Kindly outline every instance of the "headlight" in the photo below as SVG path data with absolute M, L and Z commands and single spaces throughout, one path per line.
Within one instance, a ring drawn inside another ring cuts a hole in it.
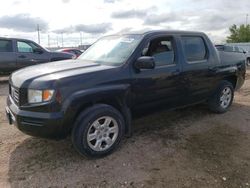
M 54 93 L 54 90 L 37 90 L 29 89 L 28 92 L 28 102 L 31 103 L 35 103 L 46 102 L 50 100 L 51 100 L 52 97 Z

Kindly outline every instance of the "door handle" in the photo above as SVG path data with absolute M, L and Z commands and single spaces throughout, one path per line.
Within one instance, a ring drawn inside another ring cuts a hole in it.
M 24 55 L 21 55 L 17 57 L 21 58 L 26 58 L 26 56 Z

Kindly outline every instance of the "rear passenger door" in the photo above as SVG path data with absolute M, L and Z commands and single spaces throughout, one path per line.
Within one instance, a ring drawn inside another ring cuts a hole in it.
M 12 40 L 6 39 L 0 39 L 0 73 L 3 72 L 10 72 L 15 70 L 16 68 L 16 57 L 13 51 L 13 44 Z
M 22 68 L 28 66 L 34 65 L 42 63 L 49 62 L 50 57 L 46 51 L 42 51 L 41 53 L 38 53 L 34 50 L 37 48 L 42 49 L 34 43 L 30 41 L 18 40 L 16 42 L 17 50 L 16 54 L 17 58 L 17 64 L 18 68 Z
M 183 78 L 186 82 L 187 94 L 187 102 L 189 103 L 193 103 L 198 102 L 202 100 L 207 97 L 210 94 L 213 83 L 211 82 L 211 78 L 209 75 L 209 53 L 208 48 L 203 37 L 201 36 L 181 36 L 181 41 L 183 48 L 184 59 L 183 68 Z

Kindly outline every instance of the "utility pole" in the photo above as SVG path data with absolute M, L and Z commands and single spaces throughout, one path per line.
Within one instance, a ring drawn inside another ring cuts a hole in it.
M 64 47 L 64 41 L 63 36 L 63 32 L 61 33 L 62 41 L 62 47 Z
M 80 42 L 82 48 L 82 32 L 80 32 Z
M 40 29 L 39 24 L 37 24 L 37 28 L 38 36 L 38 42 L 40 45 Z
M 57 34 L 57 47 L 59 47 L 58 36 Z
M 246 28 L 248 24 L 248 14 L 246 14 Z
M 48 47 L 50 47 L 50 35 L 48 33 Z

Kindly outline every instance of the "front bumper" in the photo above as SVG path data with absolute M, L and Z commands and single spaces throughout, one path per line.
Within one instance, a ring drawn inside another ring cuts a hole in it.
M 61 112 L 52 112 L 54 113 L 46 112 L 34 112 L 23 110 L 21 110 L 14 102 L 13 100 L 9 95 L 7 99 L 6 114 L 9 121 L 9 124 L 13 124 L 21 131 L 29 135 L 40 137 L 49 138 L 60 138 L 65 137 L 65 132 L 63 128 L 63 116 Z

